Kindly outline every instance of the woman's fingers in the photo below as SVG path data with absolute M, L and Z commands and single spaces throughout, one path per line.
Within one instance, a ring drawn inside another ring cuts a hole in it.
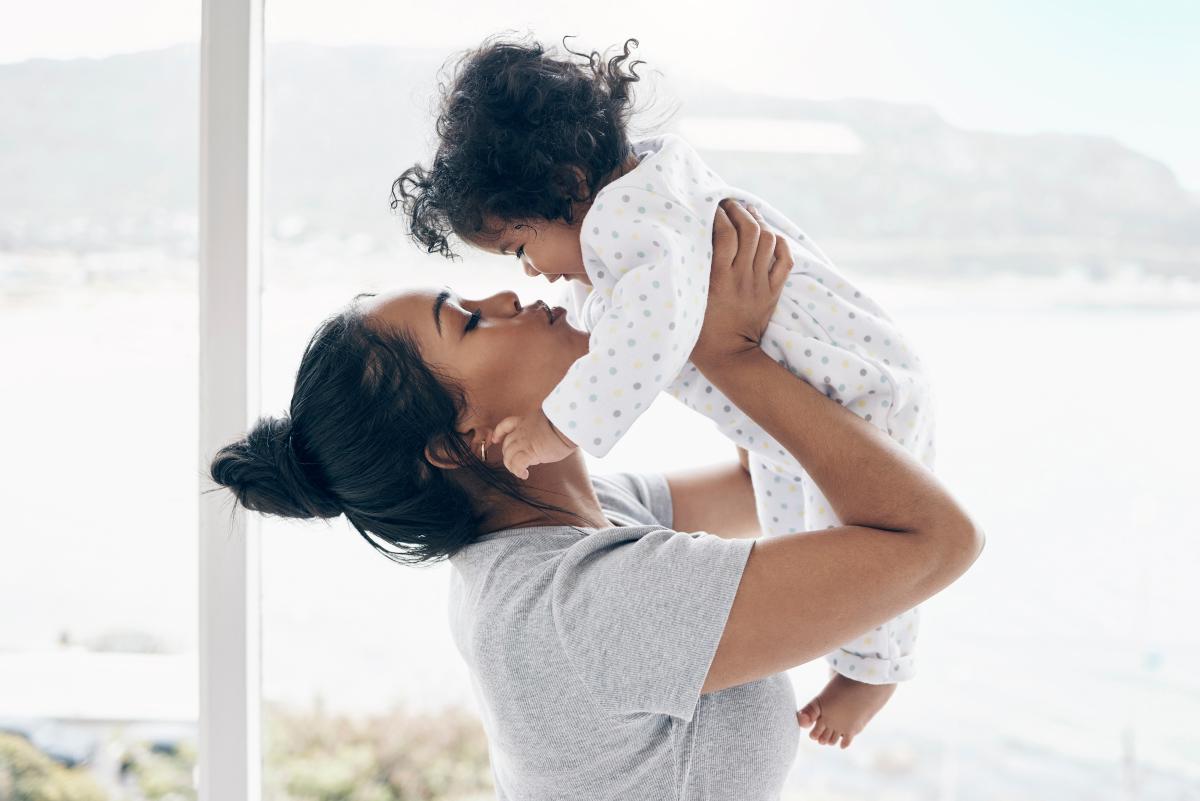
M 766 291 L 769 284 L 769 274 L 775 255 L 776 234 L 769 228 L 757 208 L 752 206 L 748 209 L 759 227 L 759 237 L 753 260 L 753 278 L 760 290 Z
M 794 265 L 794 261 L 786 237 L 776 235 L 773 259 L 769 274 L 769 284 L 770 290 L 777 299 L 781 294 L 789 274 Z
M 777 269 L 777 253 L 791 256 L 785 246 L 779 251 L 780 236 L 770 229 L 757 211 L 750 211 L 738 201 L 724 199 L 714 213 L 714 254 L 711 268 L 707 306 L 701 331 L 692 352 L 693 363 L 713 363 L 758 345 L 778 302 L 783 284 L 778 278 L 790 267 L 790 258 Z
M 753 260 L 756 253 L 760 231 L 760 227 L 751 214 L 739 203 L 728 204 L 726 211 L 736 231 L 737 237 L 737 252 L 733 260 L 733 266 L 735 273 L 744 273 L 752 268 Z
M 737 232 L 723 206 L 727 203 L 736 203 L 735 201 L 725 200 L 717 207 L 714 220 L 713 237 L 713 253 L 712 266 L 726 269 L 731 265 L 738 248 Z

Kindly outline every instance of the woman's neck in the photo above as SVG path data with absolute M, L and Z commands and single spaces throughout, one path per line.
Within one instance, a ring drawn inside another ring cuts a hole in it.
M 486 487 L 481 487 L 470 494 L 485 511 L 481 530 L 485 533 L 530 526 L 570 525 L 603 529 L 609 525 L 595 493 L 583 455 L 577 450 L 564 460 L 557 463 L 538 465 L 529 468 L 529 477 L 520 486 L 522 493 L 531 500 L 563 509 L 569 514 L 541 510 L 515 500 Z

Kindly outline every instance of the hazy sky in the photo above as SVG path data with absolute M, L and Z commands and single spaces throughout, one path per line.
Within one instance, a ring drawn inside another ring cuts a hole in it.
M 545 0 L 518 3 L 472 2 L 413 3 L 397 0 L 267 0 L 267 35 L 270 41 L 303 41 L 334 44 L 373 43 L 451 51 L 499 30 L 532 31 L 547 40 L 578 33 L 582 45 L 601 48 L 633 35 L 643 40 L 642 55 L 670 77 L 690 75 L 770 93 L 825 98 L 851 96 L 928 103 L 964 127 L 1014 132 L 1057 131 L 1108 135 L 1171 166 L 1191 189 L 1200 187 L 1200 1 L 1161 1 L 1061 0 L 1052 4 L 1030 0 L 863 2 L 859 0 L 824 2 L 749 0 L 729 4 L 720 12 L 693 13 L 697 4 L 614 0 L 592 5 Z M 41 0 L 23 4 L 19 17 L 8 12 L 0 34 L 0 63 L 44 56 L 59 58 L 106 55 L 199 40 L 200 0 Z

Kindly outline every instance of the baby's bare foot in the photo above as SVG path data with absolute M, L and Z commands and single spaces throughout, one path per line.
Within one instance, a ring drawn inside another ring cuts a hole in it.
M 823 745 L 835 745 L 841 739 L 841 748 L 846 749 L 855 737 L 887 702 L 897 688 L 895 684 L 875 685 L 858 682 L 837 674 L 833 676 L 821 692 L 796 714 L 802 728 L 813 727 L 809 737 Z

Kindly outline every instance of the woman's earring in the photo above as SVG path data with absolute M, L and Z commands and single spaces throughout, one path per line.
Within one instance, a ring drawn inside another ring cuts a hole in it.
M 486 462 L 486 447 L 487 443 L 486 439 L 482 442 L 481 447 L 482 461 Z

